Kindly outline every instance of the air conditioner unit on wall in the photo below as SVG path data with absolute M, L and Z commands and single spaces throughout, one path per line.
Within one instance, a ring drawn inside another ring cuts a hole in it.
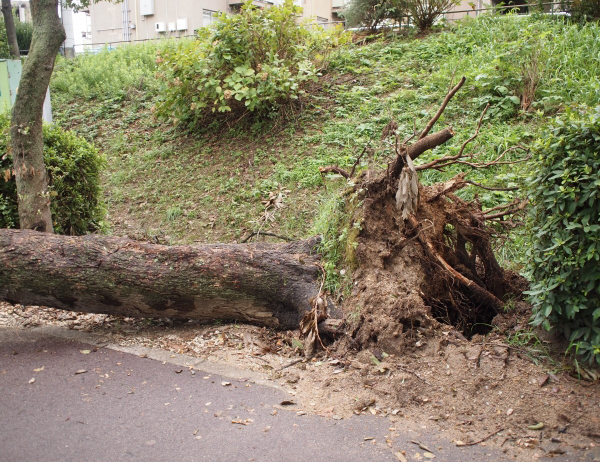
M 155 24 L 155 31 L 158 32 L 166 32 L 166 23 L 164 22 L 158 22 L 156 23 Z
M 188 22 L 187 18 L 181 18 L 177 19 L 177 30 L 180 31 L 187 30 L 188 28 Z
M 168 24 L 168 28 L 169 32 L 173 32 L 176 31 L 176 23 L 174 22 L 169 22 Z
M 140 0 L 140 12 L 141 16 L 149 16 L 154 15 L 154 0 Z

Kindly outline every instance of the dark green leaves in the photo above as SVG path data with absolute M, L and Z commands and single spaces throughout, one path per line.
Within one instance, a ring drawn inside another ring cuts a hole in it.
M 533 206 L 532 214 L 537 228 L 530 251 L 529 277 L 533 281 L 528 295 L 534 307 L 533 323 L 549 329 L 555 327 L 563 331 L 575 353 L 583 356 L 583 360 L 600 363 L 600 238 L 600 202 L 596 199 L 600 193 L 600 182 L 597 174 L 600 163 L 600 122 L 597 114 L 593 117 L 569 111 L 536 143 L 538 163 L 535 176 L 529 180 Z

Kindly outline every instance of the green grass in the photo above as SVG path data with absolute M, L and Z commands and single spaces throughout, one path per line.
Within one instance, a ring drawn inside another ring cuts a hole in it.
M 164 233 L 175 243 L 233 241 L 258 228 L 293 238 L 304 238 L 315 232 L 328 233 L 322 223 L 336 194 L 347 185 L 338 178 L 327 178 L 327 191 L 317 168 L 333 164 L 349 169 L 365 146 L 371 146 L 358 168 L 384 168 L 394 155 L 393 145 L 380 140 L 382 128 L 392 119 L 398 122 L 400 139 L 423 127 L 438 108 L 452 81 L 466 75 L 467 83 L 450 103 L 434 130 L 452 125 L 457 135 L 451 141 L 422 156 L 418 163 L 456 152 L 464 140 L 472 135 L 484 105 L 491 105 L 478 138 L 468 150 L 479 155 L 479 161 L 491 160 L 511 145 L 530 143 L 537 135 L 540 126 L 567 106 L 580 107 L 596 105 L 600 99 L 600 27 L 595 24 L 580 26 L 546 18 L 484 17 L 420 39 L 396 38 L 363 46 L 350 46 L 336 53 L 314 96 L 306 100 L 302 114 L 285 123 L 275 120 L 219 127 L 207 126 L 195 135 L 155 120 L 152 114 L 153 99 L 159 89 L 154 79 L 156 50 L 169 42 L 130 46 L 57 65 L 52 85 L 57 122 L 95 141 L 107 155 L 108 165 L 103 181 L 115 233 L 123 233 L 140 228 L 149 234 Z M 470 180 L 489 185 L 524 185 L 526 164 L 514 166 L 500 166 L 487 170 L 470 170 Z M 514 99 L 523 97 L 524 77 L 533 56 L 539 61 L 539 79 L 531 112 L 524 113 Z M 499 252 L 502 262 L 518 269 L 525 242 L 518 232 Z M 467 199 L 477 198 L 485 208 L 512 199 L 512 193 L 470 189 L 461 193 Z M 272 191 L 287 191 L 281 208 L 264 224 L 264 203 Z M 421 182 L 429 184 L 447 179 L 467 167 L 455 166 L 442 173 L 434 170 L 422 172 Z

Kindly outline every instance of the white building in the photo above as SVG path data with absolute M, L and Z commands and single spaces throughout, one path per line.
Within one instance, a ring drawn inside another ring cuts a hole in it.
M 215 20 L 214 13 L 219 12 L 226 12 L 235 11 L 243 4 L 243 0 L 124 0 L 120 3 L 114 3 L 103 1 L 89 5 L 89 10 L 91 18 L 91 30 L 94 46 L 111 45 L 123 42 L 152 39 L 163 37 L 193 35 L 197 29 L 208 25 Z M 310 17 L 321 24 L 331 22 L 332 12 L 331 0 L 296 0 L 297 4 L 303 7 L 303 17 Z M 281 0 L 266 1 L 258 0 L 253 3 L 261 7 L 267 7 L 281 2 Z

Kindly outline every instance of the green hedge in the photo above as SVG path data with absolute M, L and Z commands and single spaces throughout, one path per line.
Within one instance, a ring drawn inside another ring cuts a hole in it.
M 102 201 L 99 180 L 100 171 L 105 161 L 94 146 L 72 132 L 63 130 L 56 126 L 44 125 L 44 151 L 45 163 L 48 170 L 51 195 L 51 207 L 55 232 L 60 234 L 79 235 L 101 230 L 106 211 Z M 2 173 L 0 181 L 0 228 L 13 228 L 18 227 L 17 197 L 15 180 L 12 171 L 12 157 L 7 154 L 10 141 L 9 135 L 10 119 L 7 113 L 0 115 L 0 172 Z
M 529 276 L 532 282 L 529 295 L 534 311 L 533 323 L 549 329 L 555 327 L 562 330 L 571 343 L 572 351 L 590 363 L 594 362 L 600 363 L 600 126 L 600 112 L 588 117 L 568 110 L 566 115 L 556 121 L 536 147 L 537 156 L 536 175 L 531 179 L 534 225 L 533 245 L 530 251 Z

